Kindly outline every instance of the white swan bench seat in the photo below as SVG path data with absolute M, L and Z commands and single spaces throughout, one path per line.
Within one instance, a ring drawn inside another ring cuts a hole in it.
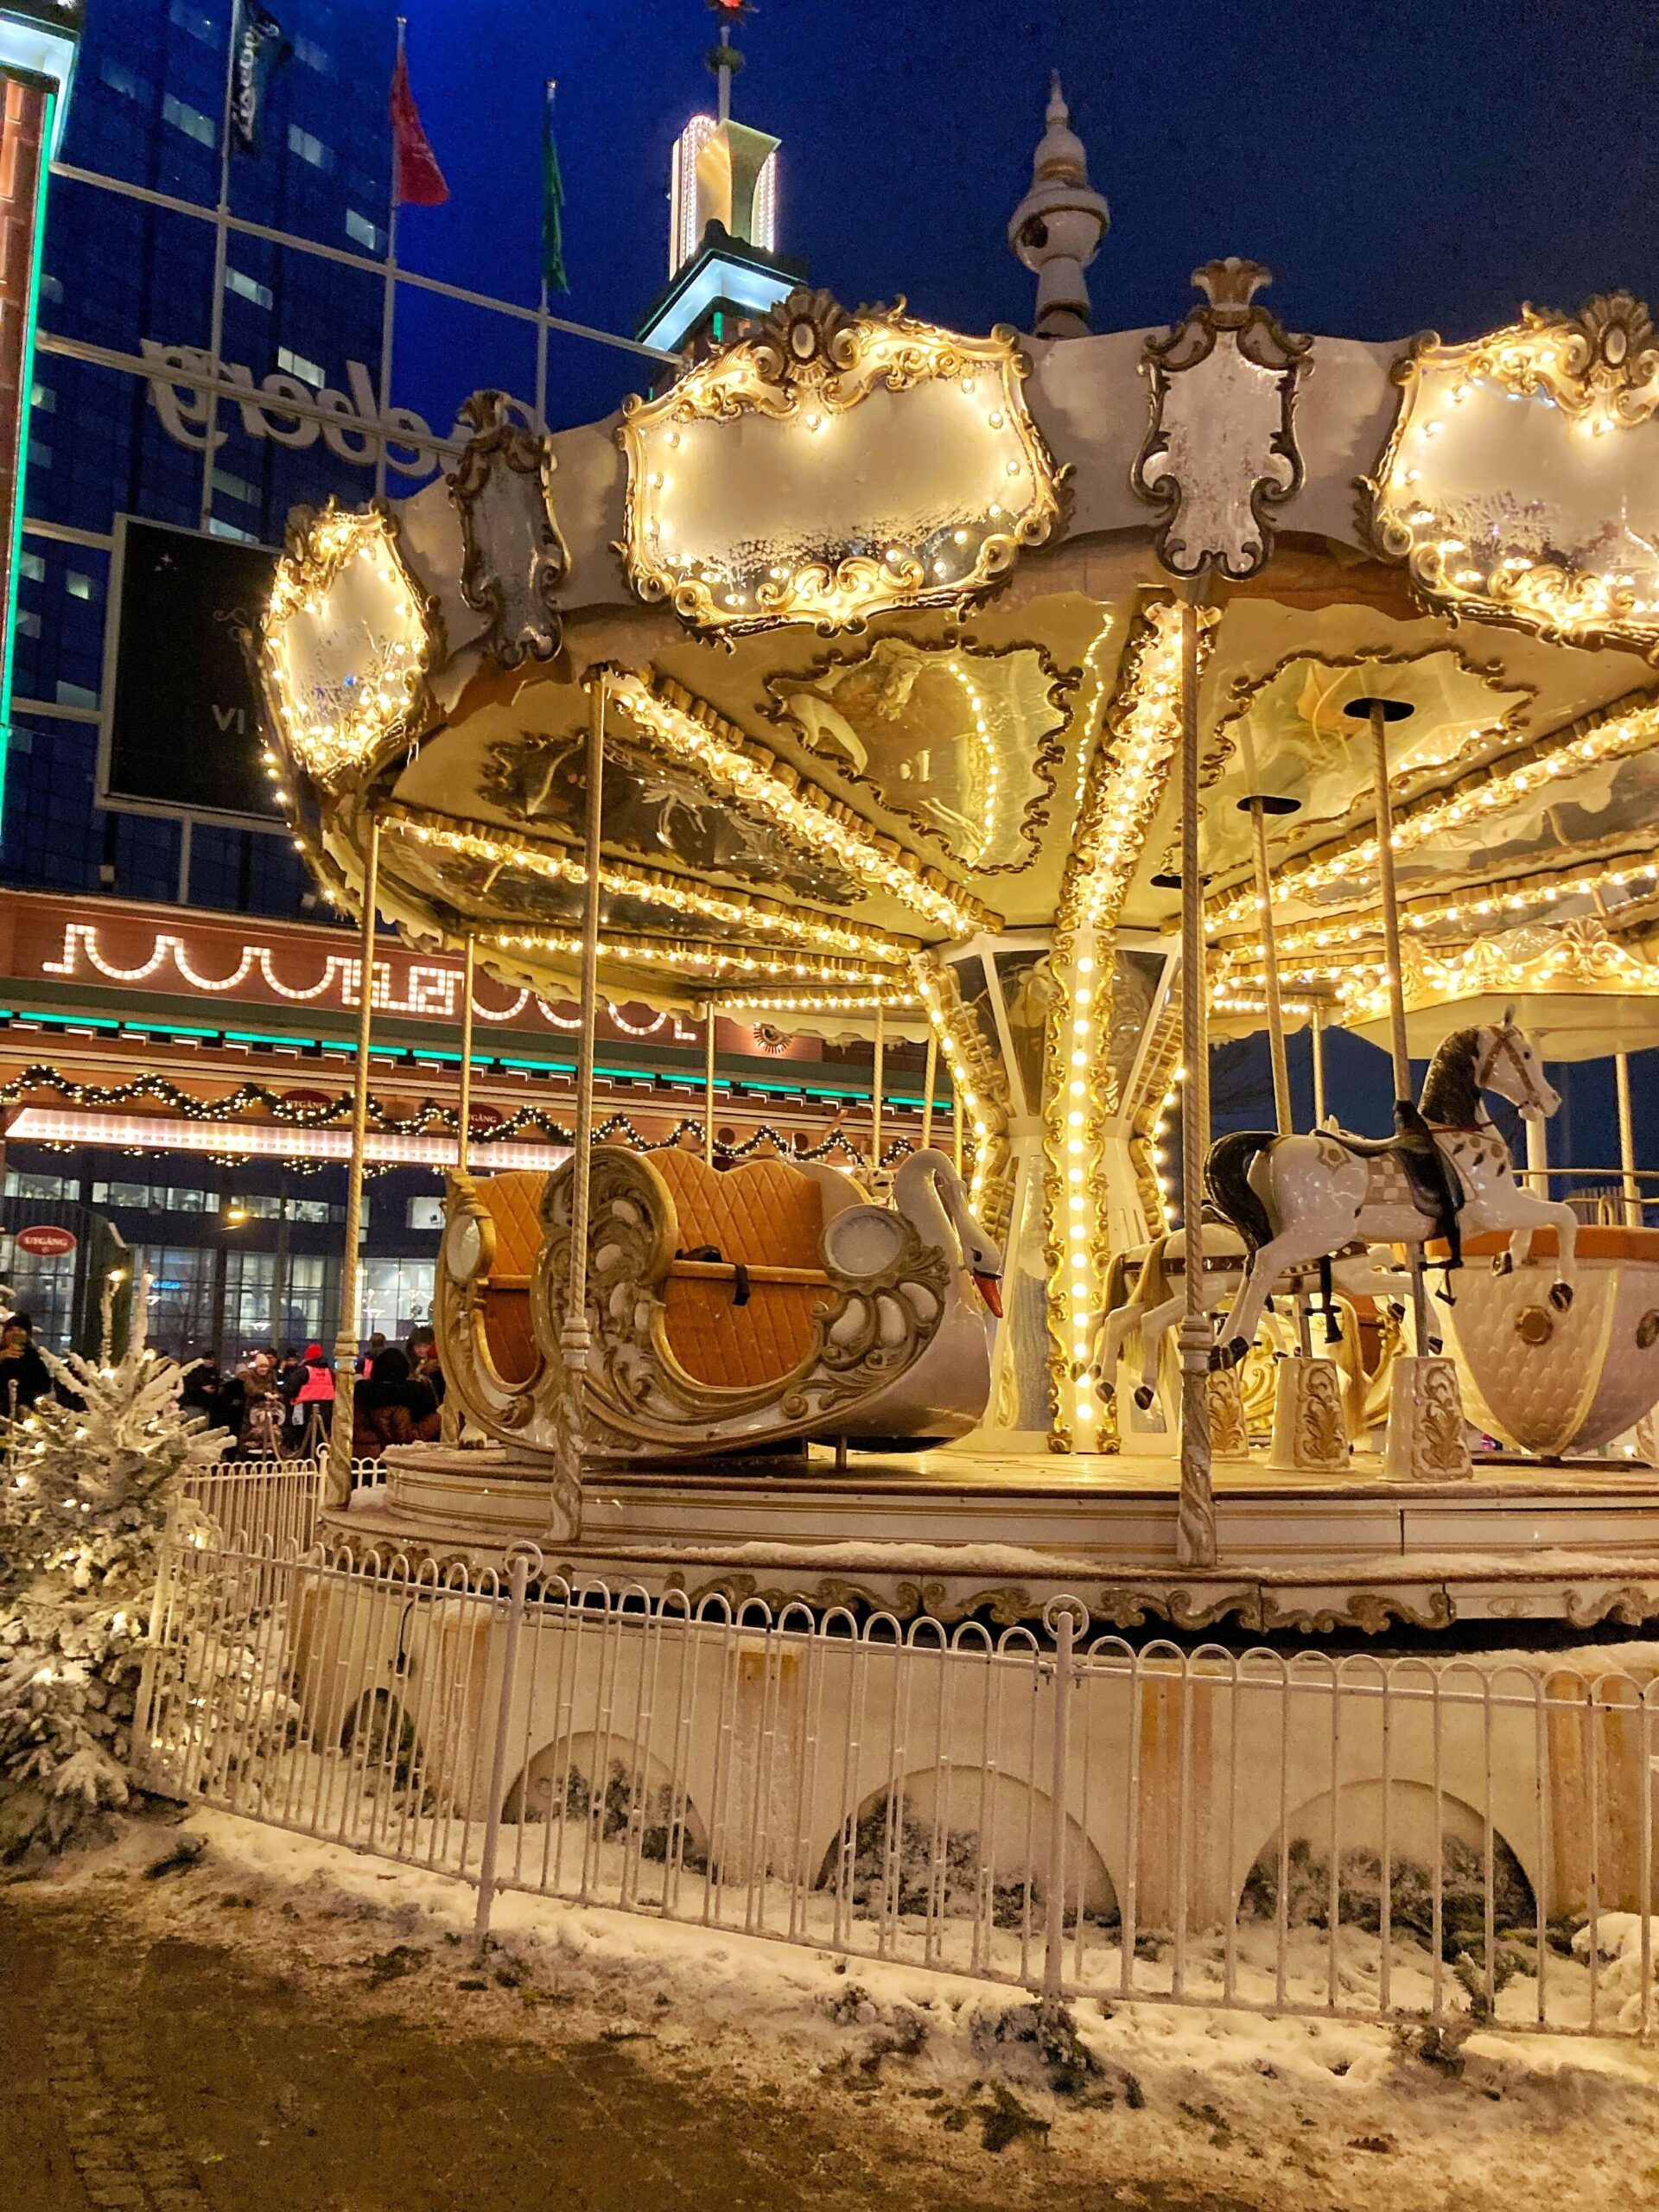
M 1001 1255 L 974 1219 L 953 1166 L 938 1152 L 912 1154 L 895 1176 L 892 1206 L 872 1205 L 851 1178 L 823 1165 L 765 1157 L 718 1172 L 694 1152 L 599 1146 L 592 1157 L 586 1274 L 591 1350 L 581 1382 L 583 1446 L 605 1455 L 761 1447 L 772 1441 L 818 1435 L 950 1436 L 967 1433 L 985 1413 Z M 569 1374 L 560 1350 L 570 1252 L 572 1173 L 569 1164 L 550 1176 L 452 1177 L 435 1298 L 441 1355 L 459 1406 L 485 1433 L 531 1451 L 556 1450 Z

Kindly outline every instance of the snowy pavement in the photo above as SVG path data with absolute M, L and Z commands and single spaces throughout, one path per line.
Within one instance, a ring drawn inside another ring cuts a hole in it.
M 15 2036 L 25 2089 L 7 2121 L 29 2158 L 72 2152 L 81 2195 L 23 2190 L 18 2202 L 226 2212 L 415 2212 L 542 2206 L 550 2197 L 629 2212 L 732 2212 L 736 2206 L 1025 2207 L 1065 2199 L 1081 2211 L 1511 2212 L 1518 2191 L 1558 2212 L 1659 2207 L 1659 2057 L 1630 2042 L 1471 2034 L 1438 2038 L 1361 2022 L 1257 2017 L 1152 2003 L 1113 2008 L 1086 2000 L 1052 2017 L 1007 1987 L 508 1892 L 498 1899 L 492 1948 L 481 1958 L 469 1939 L 474 1893 L 464 1885 L 208 1811 L 175 1827 L 136 1822 L 51 1874 L 0 1892 L 0 1956 L 24 1948 L 35 1987 Z M 53 2100 L 108 2113 L 129 2094 L 150 2115 L 130 2132 L 162 2178 L 111 2167 L 107 2126 L 88 2166 Z M 149 2054 L 144 2081 L 111 2088 L 129 2044 Z M 92 1940 L 119 1959 L 88 1975 L 73 1954 Z M 178 1866 L 151 1880 L 144 1870 L 182 1845 Z M 554 2137 L 565 2147 L 550 2171 L 541 2152 Z M 548 2123 L 525 2133 L 525 2099 Z

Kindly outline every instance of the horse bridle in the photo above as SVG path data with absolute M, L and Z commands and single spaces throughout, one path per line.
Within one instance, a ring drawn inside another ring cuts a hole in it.
M 1490 1031 L 1492 1041 L 1489 1054 L 1477 1064 L 1474 1078 L 1478 1090 L 1487 1088 L 1495 1065 L 1500 1053 L 1507 1056 L 1514 1068 L 1526 1099 L 1511 1102 L 1523 1113 L 1526 1100 L 1539 1106 L 1542 1103 L 1534 1084 L 1529 1065 L 1515 1043 L 1516 1032 L 1511 1023 L 1506 1020 L 1504 1024 Z

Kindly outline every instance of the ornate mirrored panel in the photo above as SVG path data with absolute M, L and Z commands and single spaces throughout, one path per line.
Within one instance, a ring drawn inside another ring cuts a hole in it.
M 858 656 L 826 660 L 801 676 L 772 678 L 777 716 L 848 781 L 870 791 L 883 807 L 927 833 L 969 867 L 988 874 L 1017 871 L 1031 865 L 1047 815 L 1067 713 L 1068 683 L 1039 646 L 1015 646 L 997 651 L 918 645 L 902 637 L 886 637 Z
M 633 587 L 646 600 L 668 600 L 684 621 L 702 630 L 734 632 L 781 620 L 806 620 L 829 631 L 858 623 L 880 608 L 966 601 L 1008 569 L 1020 546 L 1041 542 L 1058 513 L 1054 469 L 1021 395 L 1027 365 L 1011 330 L 967 339 L 891 310 L 843 311 L 828 294 L 798 292 L 779 306 L 753 335 L 692 368 L 658 399 L 627 403 L 619 435 L 629 463 L 625 554 Z
M 1647 308 L 1624 292 L 1592 299 L 1576 318 L 1526 308 L 1521 321 L 1466 346 L 1420 340 L 1396 372 L 1403 387 L 1397 422 L 1371 490 L 1373 531 L 1383 551 L 1408 563 L 1414 581 L 1437 602 L 1568 639 L 1623 641 L 1659 653 L 1659 351 Z

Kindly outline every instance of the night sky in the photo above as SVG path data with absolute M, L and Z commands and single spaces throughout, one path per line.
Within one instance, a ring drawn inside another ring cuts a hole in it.
M 779 246 L 849 305 L 905 296 L 917 314 L 967 331 L 1030 320 L 1033 283 L 1005 247 L 1007 217 L 1028 185 L 1051 67 L 1057 67 L 1114 221 L 1090 276 L 1097 329 L 1168 323 L 1186 309 L 1192 268 L 1229 251 L 1265 260 L 1277 273 L 1269 303 L 1293 329 L 1380 340 L 1431 327 L 1459 340 L 1512 319 L 1523 301 L 1573 309 L 1592 291 L 1621 287 L 1659 301 L 1659 7 L 1642 0 L 1409 0 L 1388 7 L 1304 0 L 1132 0 L 1041 7 L 923 0 L 883 9 L 839 0 L 765 0 L 739 36 L 749 66 L 737 81 L 734 112 L 783 140 Z M 703 59 L 717 25 L 700 1 L 408 0 L 410 66 L 424 119 L 452 189 L 447 207 L 404 212 L 398 252 L 406 265 L 508 298 L 533 302 L 539 269 L 541 86 L 555 76 L 570 290 L 555 311 L 626 334 L 666 279 L 666 191 L 671 144 L 689 115 L 715 99 Z M 439 419 L 473 385 L 493 379 L 529 396 L 528 340 L 506 356 L 495 320 L 413 302 L 399 309 L 397 394 Z M 548 416 L 555 426 L 601 416 L 642 379 L 631 357 L 566 340 L 551 351 Z M 1616 1159 L 1609 1065 L 1574 1069 L 1551 1153 L 1598 1166 Z M 1333 1100 L 1357 1127 L 1387 1125 L 1386 1061 L 1370 1047 L 1333 1039 Z M 1639 1157 L 1659 1116 L 1659 1052 L 1637 1060 Z M 1266 1103 L 1264 1051 L 1255 1083 L 1236 1069 L 1232 1120 L 1257 1121 Z

